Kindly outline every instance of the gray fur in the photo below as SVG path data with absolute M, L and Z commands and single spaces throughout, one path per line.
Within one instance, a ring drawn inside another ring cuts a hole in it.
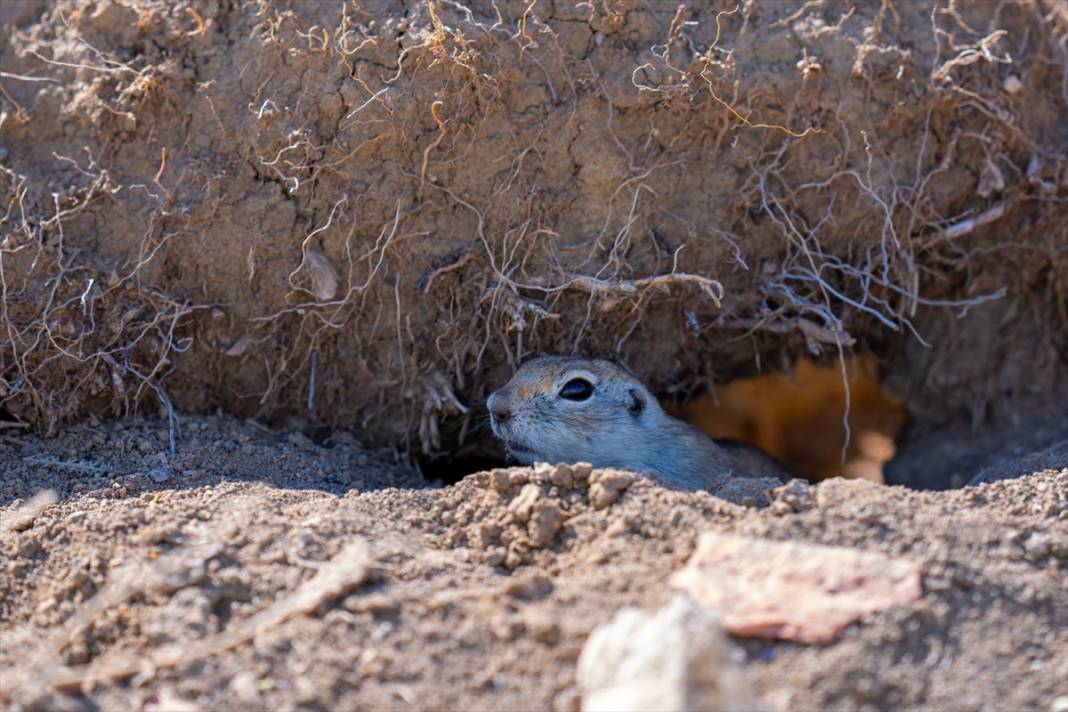
M 492 430 L 518 461 L 528 464 L 535 462 L 588 462 L 597 467 L 610 467 L 657 474 L 666 484 L 687 489 L 714 489 L 723 484 L 725 477 L 782 477 L 782 471 L 764 454 L 724 449 L 696 429 L 666 413 L 646 387 L 621 367 L 606 360 L 550 356 L 537 358 L 523 365 L 511 380 L 488 398 Z M 559 387 L 576 376 L 590 380 L 595 386 L 593 395 L 586 401 L 576 402 L 559 397 Z M 646 403 L 636 414 L 633 407 L 635 395 Z M 495 410 L 511 413 L 502 423 L 494 414 Z

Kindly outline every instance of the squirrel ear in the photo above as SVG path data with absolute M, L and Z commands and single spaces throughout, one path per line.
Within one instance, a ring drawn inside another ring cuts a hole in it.
M 643 411 L 646 406 L 646 402 L 643 396 L 636 390 L 634 388 L 627 390 L 631 398 L 631 403 L 628 409 L 632 415 L 637 416 Z

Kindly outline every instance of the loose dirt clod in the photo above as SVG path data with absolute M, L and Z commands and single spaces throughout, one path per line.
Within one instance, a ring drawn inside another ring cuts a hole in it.
M 696 550 L 685 568 L 672 577 L 672 584 L 688 593 L 721 617 L 727 630 L 733 635 L 772 638 L 808 643 L 828 643 L 844 628 L 866 614 L 909 604 L 919 599 L 922 593 L 920 566 L 907 560 L 858 550 L 793 542 L 781 542 L 707 532 L 699 538 Z
M 645 710 L 681 711 L 716 710 L 740 712 L 760 709 L 731 656 L 731 645 L 714 615 L 686 595 L 679 595 L 660 610 L 649 613 L 633 608 L 623 609 L 609 622 L 601 625 L 592 632 L 578 660 L 576 676 L 582 693 L 582 709 L 586 712 L 639 712 Z
M 536 551 L 552 548 L 568 521 L 591 510 L 602 510 L 611 506 L 636 479 L 635 474 L 613 470 L 593 470 L 587 463 L 548 465 L 543 463 L 531 468 L 497 469 L 472 476 L 468 481 L 480 488 L 474 500 L 468 500 L 449 513 L 450 521 L 459 528 L 444 542 L 449 546 L 467 545 L 482 552 L 487 563 L 515 568 L 529 561 Z M 443 510 L 436 508 L 434 514 L 444 514 Z

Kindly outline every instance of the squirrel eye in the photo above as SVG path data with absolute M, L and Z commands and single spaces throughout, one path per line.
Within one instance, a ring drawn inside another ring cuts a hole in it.
M 594 386 L 588 381 L 582 378 L 575 378 L 566 382 L 561 388 L 559 392 L 560 397 L 570 400 L 577 401 L 583 401 L 588 399 L 592 394 L 594 390 Z

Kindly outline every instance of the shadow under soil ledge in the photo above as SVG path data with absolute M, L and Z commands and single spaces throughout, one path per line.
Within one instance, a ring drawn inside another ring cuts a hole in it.
M 664 409 L 717 440 L 745 442 L 772 456 L 786 471 L 814 483 L 838 477 L 904 486 L 919 490 L 945 490 L 1028 474 L 1040 470 L 1068 466 L 1068 413 L 1037 412 L 1020 414 L 1016 424 L 991 423 L 976 429 L 970 424 L 954 423 L 934 429 L 908 422 L 905 403 L 878 380 L 875 359 L 863 355 L 848 359 L 844 369 L 839 361 L 823 366 L 803 358 L 789 371 L 739 379 L 685 400 L 663 400 Z M 504 452 L 488 433 L 483 433 L 442 456 L 418 458 L 419 471 L 431 482 L 453 485 L 468 474 L 509 464 Z
M 400 448 L 365 448 L 348 432 L 314 428 L 289 431 L 230 416 L 179 414 L 175 457 L 170 456 L 167 420 L 137 417 L 68 426 L 55 438 L 6 433 L 0 436 L 0 507 L 50 489 L 61 500 L 83 495 L 121 497 L 146 492 L 207 486 L 227 481 L 258 481 L 283 489 L 316 490 L 337 495 L 395 487 L 419 489 L 454 484 L 469 474 L 510 464 L 488 434 L 438 458 L 410 461 Z M 850 439 L 842 462 L 844 394 L 838 367 L 818 367 L 802 362 L 794 372 L 740 380 L 681 404 L 665 403 L 665 407 L 713 437 L 748 441 L 776 458 L 786 469 L 814 483 L 832 477 L 859 478 L 923 490 L 943 490 L 1020 476 L 1044 469 L 1068 468 L 1068 418 L 1056 413 L 1032 413 L 1013 426 L 990 425 L 978 430 L 959 424 L 928 433 L 906 424 L 902 403 L 858 367 L 851 380 Z

